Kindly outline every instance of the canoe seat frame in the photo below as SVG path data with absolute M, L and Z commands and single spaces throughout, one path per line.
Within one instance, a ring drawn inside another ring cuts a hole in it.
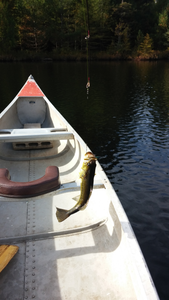
M 0 171 L 0 196 L 3 196 L 11 198 L 26 198 L 38 196 L 58 189 L 60 188 L 59 170 L 57 166 L 50 166 L 46 168 L 44 176 L 36 180 L 28 182 L 15 182 L 10 180 L 10 177 L 9 170 L 5 168 L 1 168 Z

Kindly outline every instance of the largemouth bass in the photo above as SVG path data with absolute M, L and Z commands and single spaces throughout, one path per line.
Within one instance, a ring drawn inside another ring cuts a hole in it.
M 69 210 L 65 210 L 60 208 L 56 208 L 56 216 L 59 222 L 61 222 L 68 218 L 71 215 L 81 210 L 85 209 L 88 203 L 90 197 L 92 193 L 93 188 L 93 184 L 95 172 L 96 164 L 96 158 L 94 154 L 90 152 L 87 152 L 85 155 L 84 160 L 80 174 L 81 182 L 81 193 L 79 198 L 78 201 L 74 207 Z

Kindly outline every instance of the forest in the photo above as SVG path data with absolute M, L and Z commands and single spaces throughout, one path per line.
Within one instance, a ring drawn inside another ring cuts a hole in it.
M 20 0 L 0 0 L 0 60 L 11 59 L 43 58 L 62 59 L 72 59 L 81 60 L 86 58 L 86 53 L 92 59 L 160 59 L 169 57 L 169 0 L 131 0 L 129 1 L 117 0 Z

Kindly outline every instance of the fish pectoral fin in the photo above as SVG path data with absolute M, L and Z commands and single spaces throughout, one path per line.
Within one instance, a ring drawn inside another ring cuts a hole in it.
M 78 199 L 79 201 L 80 195 L 73 197 L 72 199 L 76 201 L 77 203 Z

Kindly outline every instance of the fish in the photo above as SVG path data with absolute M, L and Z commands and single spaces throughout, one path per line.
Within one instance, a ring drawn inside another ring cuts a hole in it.
M 81 184 L 80 189 L 81 187 L 81 192 L 78 200 L 75 206 L 68 210 L 63 209 L 59 208 L 56 207 L 56 215 L 58 222 L 61 222 L 68 218 L 71 215 L 81 210 L 84 210 L 87 206 L 90 197 L 92 193 L 96 164 L 96 160 L 97 160 L 95 156 L 92 152 L 87 152 L 84 157 L 84 159 L 82 167 L 80 172 Z

